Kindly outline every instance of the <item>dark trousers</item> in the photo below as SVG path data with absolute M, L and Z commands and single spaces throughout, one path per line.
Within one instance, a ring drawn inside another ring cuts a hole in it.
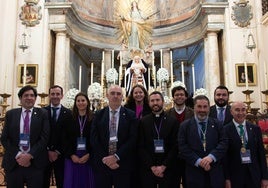
M 17 167 L 11 171 L 5 172 L 6 176 L 7 186 L 7 188 L 24 188 L 24 184 L 25 185 L 29 188 L 37 188 L 42 187 L 42 185 L 44 174 L 44 170 L 42 169 L 38 169 L 32 166 L 28 167 L 23 167 L 19 166 Z
M 151 170 L 142 170 L 141 168 L 140 176 L 141 184 L 141 188 L 177 188 L 179 188 L 174 185 L 175 180 L 174 179 L 174 174 L 170 171 L 165 171 L 164 176 L 163 178 L 156 177 L 152 172 Z
M 111 170 L 107 168 L 103 168 L 101 167 L 98 169 L 94 170 L 95 181 L 96 183 L 96 188 L 112 188 L 113 185 L 114 187 L 115 188 L 130 188 L 131 186 L 131 172 L 129 171 L 115 170 Z
M 57 188 L 63 188 L 64 176 L 64 159 L 61 155 L 57 160 L 49 164 L 45 170 L 44 180 L 44 184 L 43 188 L 49 188 L 52 175 L 52 172 L 54 172 L 56 183 Z

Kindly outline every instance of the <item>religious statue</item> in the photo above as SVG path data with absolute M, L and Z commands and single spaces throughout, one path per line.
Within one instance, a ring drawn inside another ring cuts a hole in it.
M 121 44 L 121 48 L 120 51 L 117 56 L 117 60 L 118 60 L 122 61 L 122 65 L 126 65 L 131 59 L 130 56 L 129 52 L 130 53 L 128 49 L 128 46 L 125 39 L 123 39 Z
M 132 87 L 138 84 L 141 85 L 143 85 L 145 89 L 149 89 L 148 86 L 148 64 L 139 56 L 137 55 L 132 58 L 134 59 L 130 61 L 127 66 L 126 73 L 126 93 L 127 95 L 130 94 Z
M 156 14 L 155 11 L 153 0 L 134 1 L 120 0 L 115 1 L 115 20 L 116 20 L 115 24 L 118 30 L 117 34 L 119 39 L 124 38 L 127 42 L 129 50 L 134 49 L 144 49 L 146 43 L 148 43 L 151 37 L 152 31 L 152 16 Z

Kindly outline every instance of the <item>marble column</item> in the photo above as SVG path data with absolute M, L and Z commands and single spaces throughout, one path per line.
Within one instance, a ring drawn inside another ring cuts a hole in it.
M 55 57 L 54 76 L 54 84 L 61 85 L 59 86 L 63 87 L 64 92 L 66 92 L 65 79 L 67 78 L 65 77 L 66 71 L 66 33 L 63 31 L 58 31 L 60 32 L 56 32 L 56 42 L 55 53 Z
M 213 101 L 214 93 L 215 88 L 220 84 L 220 80 L 219 63 L 219 52 L 218 45 L 217 32 L 215 31 L 208 31 L 206 40 L 205 41 L 205 60 L 206 88 L 208 90 L 208 94 L 211 101 Z

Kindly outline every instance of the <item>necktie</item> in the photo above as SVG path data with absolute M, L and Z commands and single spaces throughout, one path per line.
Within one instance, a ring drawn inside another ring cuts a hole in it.
M 56 123 L 57 119 L 57 110 L 60 108 L 56 107 L 52 107 L 53 114 L 52 112 L 52 114 L 53 122 Z
M 244 135 L 244 130 L 243 125 L 239 125 L 238 128 L 239 126 L 239 133 L 240 137 L 243 137 Z
M 115 139 L 117 135 L 116 132 L 116 124 L 117 120 L 115 115 L 117 111 L 111 111 L 112 115 L 112 117 L 110 119 L 109 129 L 110 133 L 109 150 L 109 154 L 111 155 L 115 153 L 116 151 L 117 140 Z
M 30 120 L 29 116 L 30 110 L 25 110 L 26 116 L 25 114 L 24 123 L 24 134 L 29 134 L 30 130 L 29 132 L 29 124 Z
M 30 133 L 30 127 L 29 129 L 30 124 L 30 120 L 29 113 L 32 111 L 28 110 L 25 110 L 26 116 L 25 114 L 24 123 L 24 127 L 23 132 L 25 135 L 29 135 Z M 22 146 L 22 148 L 25 152 L 26 151 L 29 149 L 29 142 L 28 145 Z
M 224 120 L 224 108 L 222 107 L 219 108 L 218 120 L 221 122 L 225 121 Z

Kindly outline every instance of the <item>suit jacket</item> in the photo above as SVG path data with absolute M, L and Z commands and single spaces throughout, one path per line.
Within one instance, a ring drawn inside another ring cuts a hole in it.
M 177 149 L 177 138 L 178 124 L 175 118 L 169 116 L 165 113 L 163 114 L 162 125 L 160 131 L 160 139 L 164 139 L 164 153 L 155 153 L 154 139 L 159 139 L 154 125 L 154 114 L 151 113 L 147 115 L 140 120 L 139 133 L 139 157 L 141 160 L 141 169 L 147 171 L 151 171 L 152 166 L 164 165 L 168 168 L 165 170 L 171 170 L 174 165 L 176 159 Z
M 128 171 L 132 170 L 134 163 L 134 153 L 136 146 L 137 131 L 138 121 L 135 116 L 135 113 L 131 110 L 121 106 L 120 110 L 118 127 L 117 136 L 118 140 L 117 145 L 117 149 L 116 154 L 119 156 L 120 160 L 118 163 L 120 167 L 115 170 L 123 170 Z M 108 169 L 108 167 L 104 164 L 102 162 L 103 157 L 109 156 L 109 137 L 110 139 L 109 130 L 109 107 L 106 107 L 96 112 L 93 120 L 90 138 L 92 147 L 92 157 L 94 166 L 96 169 L 101 168 Z
M 195 187 L 192 185 L 198 185 L 198 187 L 204 187 L 205 175 L 209 175 L 211 187 L 224 187 L 224 180 L 222 164 L 222 159 L 225 155 L 227 149 L 228 141 L 224 136 L 222 126 L 219 121 L 213 118 L 208 118 L 206 136 L 206 151 L 204 151 L 201 139 L 199 133 L 195 117 L 184 121 L 180 126 L 178 139 L 180 156 L 186 161 L 186 171 L 185 173 L 186 177 L 186 181 L 189 187 Z M 208 173 L 200 167 L 196 167 L 195 164 L 198 159 L 206 156 L 211 153 L 216 159 L 216 162 L 212 162 L 211 169 Z
M 27 152 L 33 156 L 32 162 L 31 160 L 31 165 L 37 168 L 44 168 L 48 163 L 48 159 L 47 152 L 46 148 L 49 136 L 49 123 L 46 111 L 42 109 L 38 108 L 33 108 L 31 117 L 30 132 L 30 150 L 31 151 Z M 2 164 L 3 168 L 7 171 L 11 171 L 13 169 L 18 165 L 15 158 L 20 150 L 19 146 L 20 134 L 20 121 L 22 109 L 21 108 L 17 108 L 11 110 L 6 113 L 5 124 L 2 132 L 1 141 L 5 151 Z
M 60 113 L 57 120 L 56 125 L 53 123 L 53 119 L 51 115 L 52 114 L 50 106 L 45 106 L 47 107 L 43 107 L 47 110 L 50 126 L 50 136 L 48 144 L 48 150 L 61 152 L 59 153 L 64 154 L 67 146 L 66 141 L 67 136 L 65 135 L 67 134 L 66 131 L 67 127 L 72 127 L 74 122 L 73 119 L 72 113 L 70 110 L 63 106 L 61 106 Z
M 65 142 L 67 143 L 65 154 L 69 159 L 71 155 L 76 154 L 77 148 L 77 138 L 81 137 L 80 136 L 80 126 L 78 118 L 74 121 L 74 122 L 72 126 L 67 128 L 67 138 Z M 91 154 L 90 134 L 91 125 L 92 121 L 87 119 L 87 120 L 85 123 L 83 130 L 83 137 L 86 138 L 86 153 L 90 153 Z
M 232 121 L 233 117 L 234 116 L 232 116 L 230 111 L 231 107 L 230 105 L 227 105 L 225 112 L 225 118 L 223 124 L 224 125 L 225 125 L 230 122 Z M 210 112 L 209 116 L 213 118 L 217 119 L 217 110 L 216 105 L 214 105 L 210 107 Z
M 230 122 L 229 124 L 225 125 L 224 130 L 229 141 L 229 145 L 224 163 L 225 174 L 225 178 L 231 180 L 232 187 L 239 187 L 240 183 L 245 181 L 245 177 L 241 174 L 244 174 L 243 171 L 249 170 L 251 176 L 254 183 L 256 187 L 260 187 L 261 179 L 268 179 L 267 167 L 264 148 L 262 139 L 262 135 L 260 127 L 249 122 L 246 122 L 246 126 L 247 134 L 248 138 L 247 147 L 250 151 L 252 163 L 248 164 L 241 164 L 240 149 L 242 145 L 241 140 L 234 123 Z
M 186 106 L 184 111 L 185 113 L 185 120 L 190 118 L 194 116 L 193 108 L 192 110 L 191 108 Z M 167 111 L 167 114 L 172 116 L 176 118 L 176 113 L 177 113 L 174 108 L 171 108 L 171 109 Z

